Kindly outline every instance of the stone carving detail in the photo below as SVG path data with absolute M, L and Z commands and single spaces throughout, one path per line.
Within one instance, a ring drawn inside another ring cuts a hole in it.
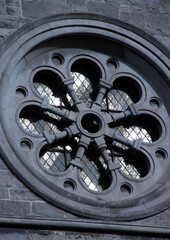
M 142 33 L 138 36 L 138 31 L 129 29 L 123 24 L 99 19 L 92 15 L 68 15 L 44 19 L 18 31 L 10 41 L 3 44 L 0 63 L 2 75 L 0 85 L 1 92 L 0 101 L 0 118 L 2 125 L 0 132 L 2 139 L 0 145 L 3 157 L 16 174 L 34 191 L 54 205 L 81 216 L 100 219 L 131 220 L 149 216 L 169 207 L 169 141 L 169 100 L 168 69 L 166 64 L 168 60 L 165 50 L 161 47 L 152 43 L 149 37 L 142 38 Z

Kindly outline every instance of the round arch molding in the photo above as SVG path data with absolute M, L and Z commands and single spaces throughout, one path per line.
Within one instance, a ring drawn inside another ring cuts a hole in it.
M 11 169 L 30 189 L 52 204 L 80 216 L 97 219 L 126 220 L 134 220 L 153 215 L 170 207 L 169 199 L 170 195 L 170 121 L 169 117 L 170 109 L 170 88 L 168 51 L 162 45 L 142 31 L 120 21 L 106 18 L 102 16 L 82 14 L 67 14 L 44 18 L 21 28 L 5 41 L 1 48 L 0 55 L 0 147 L 1 155 Z

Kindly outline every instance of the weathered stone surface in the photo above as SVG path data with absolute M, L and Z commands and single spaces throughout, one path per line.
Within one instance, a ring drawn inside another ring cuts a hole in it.
M 77 5 L 82 6 L 86 5 L 86 1 L 82 0 L 67 0 L 67 4 L 71 6 L 73 5 Z
M 13 7 L 10 6 L 6 7 L 7 14 L 10 15 L 18 15 L 18 17 L 21 13 L 21 9 L 18 7 Z
M 148 217 L 148 218 L 142 220 L 138 220 L 136 223 L 139 224 L 143 224 L 141 225 L 146 224 L 148 226 L 165 226 L 163 227 L 169 226 L 170 214 L 170 209 L 167 209 L 167 210 L 152 217 Z M 135 222 L 133 222 L 134 223 L 135 225 Z
M 9 29 L 1 28 L 0 26 L 0 36 L 4 38 L 6 38 L 11 35 L 14 31 L 14 29 Z
M 9 170 L 0 170 L 0 187 L 11 188 L 18 188 L 22 187 L 23 189 L 24 185 L 12 174 L 11 174 Z
M 60 232 L 54 231 L 52 233 L 52 240 L 57 240 L 55 239 L 59 240 L 63 240 L 68 239 L 64 232 Z
M 132 24 L 137 27 L 138 27 L 140 21 L 140 27 L 143 27 L 143 29 L 145 25 L 144 16 L 142 13 L 137 13 L 139 12 L 134 13 L 133 11 L 123 11 L 119 12 L 119 14 L 122 20 L 126 22 L 128 21 L 128 23 Z
M 46 2 L 42 3 L 42 0 L 41 2 L 39 1 L 40 2 L 35 1 L 31 2 L 33 1 L 22 1 L 22 6 L 23 16 L 29 18 L 35 18 L 44 17 L 42 16 L 46 15 L 47 11 L 48 11 L 48 7 Z M 41 9 L 40 7 L 41 5 Z
M 7 188 L 3 189 L 5 188 L 0 188 L 0 200 L 5 200 L 9 199 L 9 192 Z
M 3 240 L 28 240 L 27 235 L 25 230 L 13 229 L 0 229 L 0 239 Z
M 5 169 L 7 170 L 7 166 L 5 164 L 0 157 L 0 170 Z M 0 30 L 0 32 L 1 32 L 1 31 Z
M 28 0 L 1 0 L 0 5 L 0 27 L 7 30 L 11 28 L 10 34 L 19 27 L 23 26 L 26 23 L 38 18 L 52 14 L 58 14 L 70 12 L 87 12 L 104 15 L 108 17 L 111 17 L 119 19 L 136 26 L 156 37 L 159 40 L 161 37 L 161 42 L 165 44 L 169 48 L 169 40 L 170 32 L 169 28 L 170 22 L 170 3 L 165 0 L 146 0 L 142 1 L 134 0 L 80 0 L 63 0 L 62 2 L 59 0 L 45 0 L 47 1 L 39 0 L 34 1 Z M 5 34 L 4 36 L 5 38 L 9 35 Z M 1 38 L 0 43 L 4 40 Z
M 10 196 L 11 200 L 33 200 L 31 201 L 36 200 L 41 200 L 40 198 L 31 192 L 26 188 L 11 188 L 13 189 L 9 189 L 10 193 Z
M 0 229 L 0 239 L 3 240 L 168 240 L 168 238 L 156 237 L 151 236 L 145 237 L 146 236 L 141 237 L 141 236 L 126 235 L 122 234 L 123 235 L 104 233 L 106 234 L 96 233 L 75 232 L 50 231 L 48 230 L 28 230 L 14 229 L 8 228 L 6 229 Z
M 0 3 L 0 14 L 6 14 L 6 7 L 5 0 L 1 0 Z
M 19 0 L 6 0 L 6 5 L 9 6 L 17 7 L 21 7 L 21 1 Z
M 14 21 L 13 19 L 8 21 L 9 20 L 4 20 L 6 19 L 2 20 L 4 19 L 0 19 L 0 28 L 2 28 L 6 30 L 11 29 L 17 29 L 19 27 L 18 22 L 20 21 Z
M 60 0 L 60 3 L 55 1 L 51 2 L 47 1 L 45 2 L 42 0 L 38 1 L 24 1 L 22 4 L 22 12 L 24 17 L 29 18 L 38 18 L 42 17 L 46 15 L 49 15 L 57 13 L 61 13 L 65 11 L 67 9 L 65 5 Z M 41 5 L 41 9 L 40 7 Z
M 40 216 L 45 217 L 56 218 L 60 217 L 64 218 L 65 213 L 64 211 L 52 206 L 53 205 L 50 205 L 45 202 L 33 202 L 32 207 L 32 215 L 35 216 Z
M 25 217 L 29 215 L 30 215 L 30 204 L 29 202 L 17 201 L 8 201 L 0 200 L 0 213 L 1 217 Z
M 29 240 L 52 240 L 52 235 L 51 231 L 45 230 L 43 231 L 33 231 L 29 232 L 28 237 Z
M 152 14 L 150 13 L 145 15 L 146 23 L 146 29 L 148 29 L 151 33 L 156 34 L 156 33 L 160 33 L 160 35 L 163 34 L 169 34 L 170 36 L 170 28 L 167 26 L 170 26 L 170 15 L 168 14 Z
M 89 3 L 88 6 L 88 12 L 93 13 L 100 13 L 107 17 L 108 17 L 118 18 L 118 8 L 115 6 L 106 5 L 105 3 L 100 3 L 92 2 L 94 3 Z
M 68 2 L 67 0 L 67 5 L 70 10 L 73 11 L 78 12 L 83 12 L 81 11 L 86 12 L 88 11 L 87 7 L 88 9 L 86 2 L 87 1 L 81 0 L 69 0 Z
M 170 37 L 168 36 L 162 36 L 161 41 L 162 45 L 163 44 L 170 49 Z M 166 46 L 165 44 L 166 42 Z

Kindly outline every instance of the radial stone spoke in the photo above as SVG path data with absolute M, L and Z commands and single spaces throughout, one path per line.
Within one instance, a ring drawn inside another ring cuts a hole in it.
M 44 131 L 43 134 L 45 138 L 48 143 L 49 144 L 54 143 L 52 142 L 56 141 L 66 138 L 70 138 L 72 134 L 71 133 L 71 132 L 68 128 L 63 131 L 59 133 L 55 133 L 54 135 L 50 135 L 47 131 Z
M 64 111 L 57 107 L 51 105 L 46 97 L 45 97 L 42 102 L 41 107 L 43 110 L 48 111 L 57 115 L 65 119 L 70 119 L 68 120 L 74 121 L 76 117 L 74 112 L 73 111 L 69 111 L 69 110 Z
M 96 105 L 100 107 L 101 108 L 102 107 L 102 103 L 104 96 L 106 92 L 106 89 L 103 87 L 102 86 L 99 90 L 98 94 L 96 98 L 96 102 L 95 100 L 94 105 Z
M 95 139 L 96 146 L 97 144 L 97 149 L 100 153 L 104 160 L 108 168 L 108 170 L 113 171 L 120 168 L 121 166 L 119 164 L 115 163 L 112 162 L 112 159 L 109 155 L 106 149 L 107 147 L 105 141 L 103 137 L 100 137 L 98 138 Z
M 72 99 L 78 110 L 83 110 L 81 109 L 86 108 L 85 102 L 84 104 L 78 97 L 73 87 L 74 81 L 74 77 L 71 77 L 67 79 L 63 79 L 63 83 L 64 83 L 66 87 L 67 85 L 68 92 Z
M 113 171 L 121 168 L 120 164 L 116 163 L 114 163 L 113 164 L 112 159 L 109 155 L 106 149 L 107 148 L 103 148 L 102 150 L 101 148 L 101 155 L 105 161 L 106 165 L 107 163 L 108 169 L 108 170 Z
M 135 117 L 139 115 L 139 113 L 134 103 L 133 103 L 131 104 L 130 104 L 126 110 L 116 114 L 112 113 L 110 113 L 110 119 L 108 116 L 108 123 L 114 122 L 112 123 L 114 123 L 120 120 L 125 119 L 128 117 L 133 117 L 131 116 Z
M 101 109 L 102 107 L 102 103 L 107 90 L 110 89 L 111 89 L 112 85 L 112 84 L 108 82 L 101 79 L 100 82 L 100 87 L 97 97 L 96 96 L 96 101 L 94 103 L 95 105 L 100 106 Z
M 88 146 L 90 142 L 90 138 L 88 138 L 84 136 L 82 136 L 79 143 L 78 144 L 78 149 L 74 159 L 70 162 L 70 164 L 81 169 L 83 169 L 83 164 L 81 162 L 85 152 L 88 148 Z
M 140 148 L 142 141 L 142 139 L 138 139 L 133 141 L 130 141 L 130 140 L 123 137 L 115 133 L 113 137 L 113 139 L 120 143 L 125 145 L 135 150 L 138 150 Z

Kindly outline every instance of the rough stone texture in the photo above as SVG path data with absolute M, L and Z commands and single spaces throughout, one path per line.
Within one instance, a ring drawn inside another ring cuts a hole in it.
M 47 230 L 28 230 L 8 229 L 1 229 L 0 232 L 0 239 L 3 240 L 94 240 L 92 239 L 99 240 L 164 240 L 168 240 L 168 238 L 158 237 L 151 237 L 153 236 L 146 237 L 136 236 L 112 234 L 89 233 L 83 232 L 66 232 Z
M 105 16 L 114 18 L 119 19 L 138 27 L 147 32 L 153 36 L 164 44 L 168 47 L 170 47 L 170 42 L 169 38 L 170 34 L 170 1 L 162 0 L 145 0 L 141 1 L 137 0 L 73 0 L 62 0 L 64 1 L 56 0 L 33 0 L 35 1 L 27 0 L 0 0 L 0 43 L 9 35 L 21 26 L 38 18 L 50 15 L 51 14 L 58 14 L 70 12 L 87 12 L 105 15 Z
M 48 218 L 64 218 L 64 211 L 61 210 L 48 204 L 45 202 L 34 202 L 32 205 L 32 215 L 34 216 L 38 216 L 42 217 L 46 216 Z
M 162 0 L 61 0 L 0 0 L 0 44 L 17 29 L 25 24 L 42 17 L 52 14 L 58 14 L 70 12 L 80 12 L 100 14 L 121 20 L 131 24 L 145 31 L 157 39 L 170 49 L 170 1 Z M 45 219 L 56 219 L 78 220 L 78 217 L 49 205 L 40 198 L 34 194 L 19 181 L 8 169 L 0 158 L 0 217 L 17 217 L 18 219 L 22 218 L 33 217 Z M 0 240 L 7 240 L 13 239 L 22 240 L 40 240 L 38 239 L 52 240 L 56 239 L 59 240 L 72 239 L 83 240 L 87 239 L 108 240 L 132 239 L 141 240 L 169 239 L 150 236 L 148 237 L 124 235 L 116 234 L 68 232 L 49 230 L 25 230 L 2 228 L 0 230 Z M 170 209 L 153 217 L 130 223 L 137 226 L 141 225 L 148 226 L 155 226 L 170 227 Z
M 17 230 L 7 229 L 4 229 L 0 230 L 0 239 L 3 240 L 15 240 L 13 239 L 22 240 L 27 240 L 28 238 L 25 230 Z
M 30 215 L 30 202 L 28 201 L 18 201 L 4 200 L 0 200 L 0 213 L 1 217 L 10 217 L 8 216 L 17 217 L 25 217 Z

